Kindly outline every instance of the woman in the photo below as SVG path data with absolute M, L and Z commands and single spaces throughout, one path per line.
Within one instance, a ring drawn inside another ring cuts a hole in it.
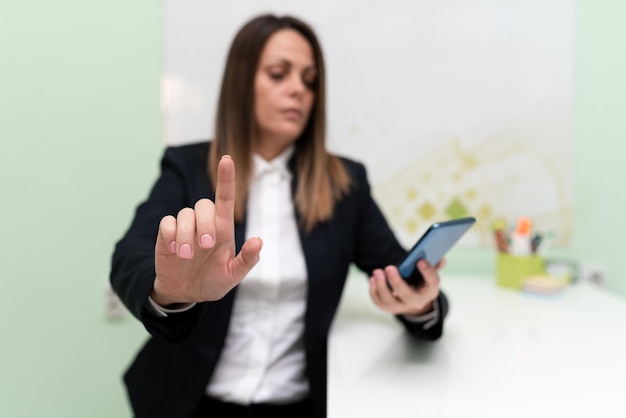
M 147 200 L 139 206 L 131 226 L 116 246 L 112 262 L 111 282 L 122 300 L 152 335 L 124 377 L 136 417 L 230 417 L 245 416 L 326 417 L 326 371 L 328 334 L 351 262 L 370 275 L 369 291 L 375 305 L 395 315 L 412 336 L 430 341 L 440 337 L 448 302 L 439 289 L 438 267 L 421 260 L 417 265 L 427 284 L 415 290 L 400 278 L 395 265 L 405 254 L 372 198 L 363 165 L 328 153 L 325 148 L 325 76 L 322 52 L 312 28 L 296 18 L 265 15 L 249 21 L 235 37 L 228 56 L 220 94 L 214 140 L 167 149 L 162 161 L 162 171 Z

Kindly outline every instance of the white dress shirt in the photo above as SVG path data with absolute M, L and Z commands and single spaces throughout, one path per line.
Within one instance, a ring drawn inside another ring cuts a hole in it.
M 247 211 L 246 238 L 262 237 L 263 245 L 259 261 L 238 287 L 224 348 L 210 383 L 207 387 L 207 394 L 225 401 L 243 404 L 262 402 L 281 403 L 296 401 L 307 396 L 309 389 L 305 373 L 305 354 L 303 340 L 307 285 L 307 271 L 295 217 L 291 188 L 291 175 L 286 167 L 294 150 L 293 145 L 270 162 L 257 155 L 253 156 L 253 177 L 248 198 Z M 424 315 L 406 318 L 418 322 L 423 322 L 425 330 L 438 322 L 439 316 L 438 304 L 436 300 L 434 310 Z M 178 309 L 163 308 L 149 298 L 150 309 L 155 315 L 164 316 L 190 309 L 194 304 Z
M 305 357 L 303 341 L 307 283 L 307 272 L 294 212 L 291 190 L 291 176 L 286 165 L 295 149 L 291 147 L 270 162 L 254 154 L 254 172 L 247 205 L 246 238 L 257 236 L 264 240 L 259 262 L 239 285 L 236 296 L 225 346 L 208 389 L 208 394 L 223 400 L 243 404 L 258 402 L 288 402 L 301 399 L 308 394 L 308 383 L 304 375 Z

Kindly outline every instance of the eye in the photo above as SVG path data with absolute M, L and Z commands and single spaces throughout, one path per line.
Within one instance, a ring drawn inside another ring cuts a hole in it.
M 303 84 L 307 86 L 307 87 L 311 89 L 315 88 L 315 87 L 317 83 L 317 74 L 312 72 L 308 72 L 304 74 L 303 73 L 302 80 Z
M 285 73 L 281 71 L 280 72 L 276 71 L 271 71 L 269 72 L 269 76 L 272 80 L 277 81 L 279 81 L 283 79 L 285 77 Z
M 266 68 L 266 70 L 269 78 L 272 80 L 277 82 L 282 80 L 286 77 L 287 71 L 287 70 L 284 65 L 272 65 Z

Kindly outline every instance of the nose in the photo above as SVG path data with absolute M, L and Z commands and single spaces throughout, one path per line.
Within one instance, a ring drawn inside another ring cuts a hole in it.
M 290 95 L 301 96 L 303 95 L 307 88 L 301 77 L 297 74 L 293 74 L 289 79 L 288 87 Z

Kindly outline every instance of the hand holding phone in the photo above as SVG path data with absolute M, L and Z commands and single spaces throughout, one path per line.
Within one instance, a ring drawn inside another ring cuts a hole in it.
M 454 244 L 456 243 L 475 222 L 475 217 L 466 217 L 448 221 L 435 223 L 431 225 L 416 243 L 405 258 L 398 265 L 398 269 L 400 274 L 409 285 L 416 287 L 420 287 L 424 282 L 422 275 L 416 267 L 416 263 L 421 259 L 426 259 L 433 267 L 437 264 Z

